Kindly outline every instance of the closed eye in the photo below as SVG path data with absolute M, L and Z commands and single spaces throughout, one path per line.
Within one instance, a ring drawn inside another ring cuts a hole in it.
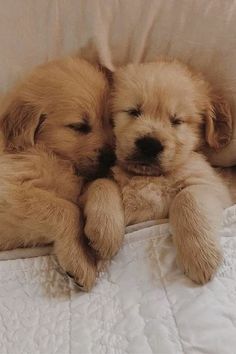
M 182 124 L 183 122 L 183 120 L 175 115 L 171 116 L 170 117 L 170 121 L 172 126 L 177 126 Z
M 87 134 L 91 132 L 91 127 L 88 122 L 83 122 L 79 123 L 74 123 L 67 125 L 67 127 L 75 131 L 83 134 Z
M 131 108 L 124 111 L 124 112 L 128 113 L 130 116 L 135 117 L 139 117 L 142 113 L 141 109 L 139 108 Z

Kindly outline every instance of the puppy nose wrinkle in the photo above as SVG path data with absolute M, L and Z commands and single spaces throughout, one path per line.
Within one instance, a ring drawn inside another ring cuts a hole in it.
M 150 137 L 145 137 L 138 139 L 135 143 L 138 150 L 142 155 L 149 157 L 154 157 L 163 151 L 163 146 L 160 141 L 154 138 Z

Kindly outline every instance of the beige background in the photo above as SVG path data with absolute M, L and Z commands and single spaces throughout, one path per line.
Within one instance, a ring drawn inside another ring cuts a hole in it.
M 153 60 L 160 55 L 165 55 L 179 58 L 205 73 L 209 80 L 219 87 L 223 88 L 232 105 L 232 109 L 235 116 L 236 108 L 236 1 L 232 0 L 7 0 L 0 0 L 0 83 L 2 92 L 12 85 L 15 80 L 34 66 L 43 62 L 62 55 L 73 53 L 78 50 L 89 50 L 90 54 L 98 53 L 100 60 L 112 70 L 119 65 L 132 61 L 136 62 Z M 226 165 L 236 163 L 236 130 L 235 128 L 234 139 L 230 145 L 219 154 L 214 155 L 214 161 Z

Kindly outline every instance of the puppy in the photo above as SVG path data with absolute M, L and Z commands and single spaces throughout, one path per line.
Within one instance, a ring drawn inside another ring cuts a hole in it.
M 112 101 L 113 120 L 116 143 L 117 166 L 113 168 L 113 176 L 120 189 L 120 201 L 124 207 L 124 215 L 119 214 L 112 199 L 117 198 L 114 181 L 96 180 L 87 192 L 87 199 L 93 204 L 93 208 L 85 208 L 87 219 L 85 230 L 90 239 L 96 239 L 96 248 L 99 240 L 103 255 L 108 256 L 115 254 L 123 236 L 117 232 L 124 219 L 126 225 L 154 219 L 161 219 L 169 217 L 178 261 L 185 274 L 194 281 L 202 284 L 210 280 L 216 271 L 222 259 L 222 252 L 218 236 L 218 232 L 221 222 L 222 210 L 232 204 L 228 189 L 221 178 L 206 160 L 201 151 L 207 143 L 211 148 L 217 149 L 225 145 L 230 139 L 232 124 L 229 108 L 222 98 L 216 96 L 211 87 L 204 79 L 179 62 L 165 60 L 146 64 L 132 64 L 117 70 L 114 75 L 114 91 Z M 103 200 L 99 191 L 110 185 L 109 201 Z M 108 235 L 113 237 L 113 250 L 108 249 L 105 240 L 109 239 Z M 106 226 L 102 222 L 103 218 L 106 213 Z
M 107 80 L 102 72 L 85 61 L 77 58 L 68 58 L 48 63 L 35 69 L 26 79 L 17 86 L 3 99 L 0 114 L 0 125 L 2 150 L 0 156 L 0 250 L 13 249 L 12 248 L 54 243 L 54 252 L 62 269 L 78 283 L 83 290 L 89 290 L 94 282 L 97 270 L 94 258 L 91 254 L 83 237 L 81 214 L 77 204 L 84 182 L 84 178 L 92 178 L 105 175 L 114 159 L 114 155 L 109 146 L 111 140 L 106 108 L 108 89 Z

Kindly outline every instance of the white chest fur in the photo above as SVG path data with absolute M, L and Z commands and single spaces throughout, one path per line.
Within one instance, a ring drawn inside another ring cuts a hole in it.
M 116 165 L 113 169 L 114 178 L 120 187 L 124 206 L 126 225 L 132 224 L 149 220 L 167 218 L 168 216 L 170 205 L 177 193 L 191 185 L 199 185 L 203 184 L 208 185 L 213 189 L 222 201 L 223 205 L 228 205 L 228 192 L 220 177 L 208 163 L 203 156 L 197 153 L 192 153 L 188 160 L 177 170 L 165 176 L 138 176 L 129 174 L 121 168 Z M 223 200 L 226 196 L 227 201 Z
M 177 181 L 171 177 L 168 178 L 163 176 L 156 177 L 136 176 L 131 176 L 122 171 L 118 166 L 113 169 L 115 179 L 120 186 L 121 190 L 125 213 L 125 219 L 126 225 L 132 224 L 149 220 L 167 218 L 170 205 L 171 202 L 177 193 L 183 188 L 183 184 L 181 181 Z

